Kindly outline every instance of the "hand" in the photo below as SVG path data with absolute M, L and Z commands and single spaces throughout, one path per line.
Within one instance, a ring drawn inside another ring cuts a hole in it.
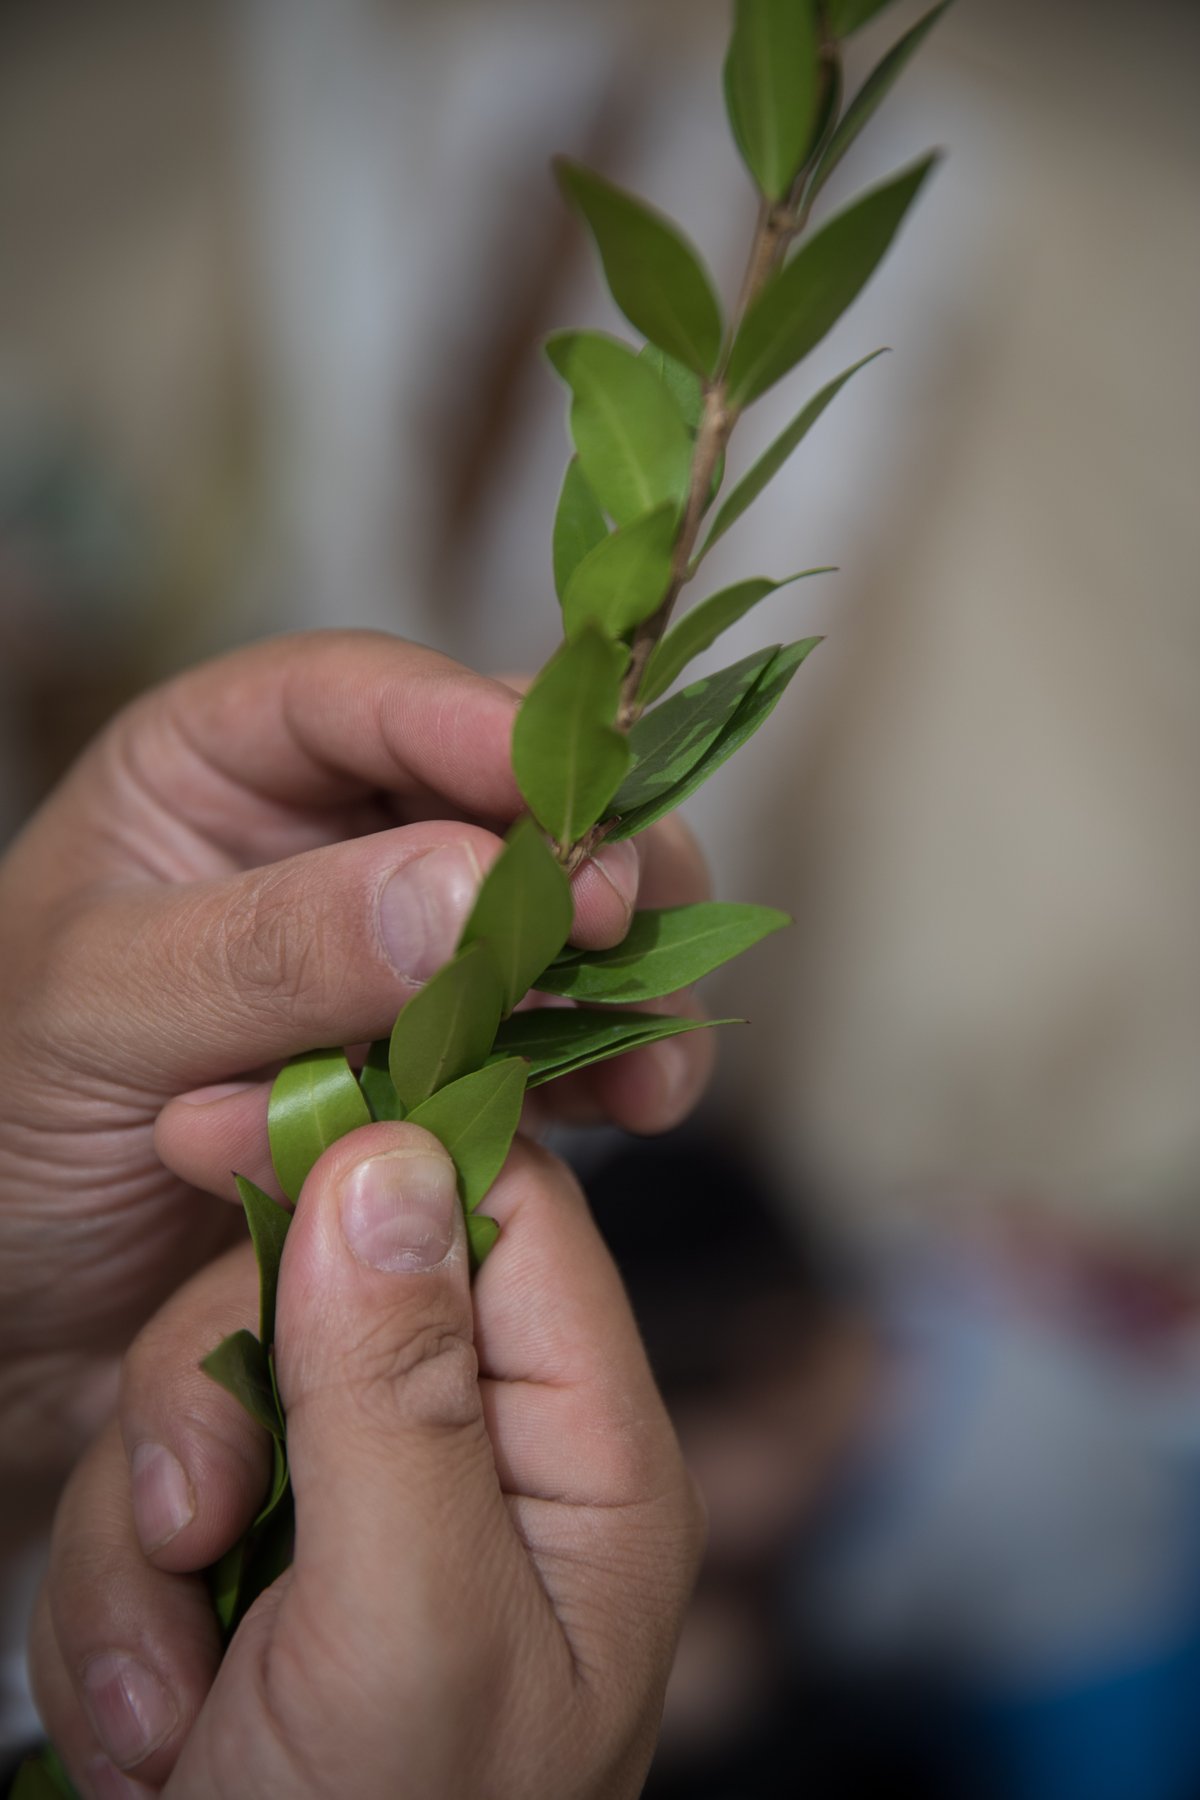
M 618 1277 L 571 1176 L 549 1156 L 520 1140 L 488 1202 L 502 1233 L 474 1288 L 474 1325 L 453 1167 L 436 1141 L 415 1127 L 372 1125 L 333 1146 L 309 1176 L 283 1253 L 276 1325 L 277 1366 L 288 1419 L 297 1531 L 295 1564 L 250 1610 L 221 1665 L 212 1608 L 194 1575 L 240 1536 L 261 1500 L 268 1466 L 265 1438 L 230 1397 L 200 1374 L 196 1360 L 227 1331 L 255 1321 L 253 1261 L 240 1250 L 205 1271 L 148 1326 L 126 1361 L 119 1419 L 73 1476 L 63 1501 L 34 1635 L 32 1674 L 46 1726 L 87 1800 L 143 1795 L 165 1783 L 170 1800 L 360 1799 L 617 1800 L 639 1794 L 654 1742 L 665 1680 L 700 1549 L 700 1510 L 643 1354 Z
M 230 1208 L 205 1196 L 231 1193 L 230 1169 L 268 1181 L 263 1069 L 307 1047 L 361 1042 L 385 1034 L 406 997 L 452 952 L 479 879 L 520 805 L 508 758 L 515 694 L 428 651 L 380 635 L 325 633 L 267 642 L 187 674 L 127 709 L 92 747 L 0 864 L 0 1483 L 33 1497 L 38 1481 L 55 1485 L 111 1406 L 119 1354 L 161 1300 L 241 1229 Z M 636 1129 L 656 1129 L 681 1117 L 702 1084 L 711 1049 L 701 1032 L 597 1069 L 582 1096 Z M 639 882 L 638 855 L 625 843 L 610 847 L 575 877 L 576 942 L 598 946 L 620 941 Z M 642 842 L 641 901 L 661 905 L 698 897 L 704 883 L 694 851 L 677 829 Z

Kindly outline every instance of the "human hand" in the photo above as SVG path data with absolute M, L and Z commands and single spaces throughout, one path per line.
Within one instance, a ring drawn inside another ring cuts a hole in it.
M 119 1354 L 162 1299 L 241 1230 L 233 1210 L 206 1195 L 232 1193 L 232 1167 L 269 1185 L 263 1069 L 318 1044 L 352 1044 L 386 1034 L 405 999 L 452 951 L 479 880 L 521 804 L 508 761 L 515 694 L 429 651 L 378 634 L 327 633 L 270 641 L 203 667 L 146 696 L 112 722 L 0 864 L 0 1421 L 5 1486 L 27 1492 L 60 1478 L 111 1406 Z M 698 898 L 704 881 L 695 851 L 677 826 L 643 846 L 612 845 L 575 877 L 576 943 L 598 946 L 620 941 L 634 898 L 658 906 Z M 703 1083 L 712 1048 L 696 1032 L 571 1079 L 566 1100 L 603 1109 L 633 1129 L 656 1129 L 680 1118 Z
M 453 1166 L 434 1139 L 413 1125 L 371 1125 L 327 1150 L 307 1181 L 283 1254 L 274 1337 L 296 1507 L 296 1562 L 249 1612 L 220 1665 L 215 1616 L 195 1575 L 238 1539 L 261 1501 L 268 1468 L 266 1436 L 196 1364 L 222 1335 L 255 1319 L 256 1275 L 246 1248 L 206 1269 L 149 1324 L 126 1360 L 119 1418 L 76 1471 L 64 1497 L 34 1634 L 32 1675 L 46 1725 L 87 1800 L 143 1795 L 165 1785 L 170 1800 L 288 1799 L 445 1800 L 617 1800 L 638 1794 L 651 1755 L 667 1672 L 701 1546 L 700 1512 L 615 1271 L 572 1177 L 546 1153 L 520 1140 L 488 1201 L 503 1231 L 472 1292 Z M 182 1474 L 186 1517 L 164 1505 L 166 1457 Z

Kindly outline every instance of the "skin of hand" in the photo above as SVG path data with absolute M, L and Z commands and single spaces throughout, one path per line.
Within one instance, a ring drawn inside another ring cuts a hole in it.
M 248 1613 L 221 1664 L 214 1616 L 196 1571 L 224 1552 L 254 1516 L 268 1473 L 266 1437 L 196 1363 L 226 1331 L 255 1321 L 256 1279 L 248 1250 L 239 1248 L 204 1271 L 151 1321 L 125 1360 L 118 1419 L 74 1472 L 58 1514 L 50 1571 L 36 1614 L 31 1669 L 46 1725 L 86 1800 L 128 1800 L 164 1789 L 170 1800 L 343 1800 L 450 1800 L 634 1800 L 650 1762 L 670 1660 L 702 1545 L 702 1513 L 645 1358 L 618 1276 L 571 1175 L 546 1152 L 520 1139 L 488 1201 L 502 1235 L 471 1290 L 453 1167 L 433 1137 L 410 1125 L 372 1125 L 332 1146 L 307 1179 L 282 1259 L 275 1341 L 297 1510 L 296 1562 Z
M 317 633 L 266 642 L 195 670 L 144 697 L 114 720 L 30 823 L 0 865 L 0 1463 L 0 1489 L 39 1510 L 112 1407 L 120 1356 L 141 1324 L 184 1279 L 238 1237 L 230 1170 L 272 1187 L 264 1126 L 268 1072 L 291 1054 L 324 1044 L 355 1044 L 386 1034 L 403 1002 L 452 952 L 481 878 L 520 806 L 508 755 L 516 694 L 430 651 L 374 633 Z M 601 947 L 621 940 L 633 904 L 663 905 L 703 897 L 703 867 L 681 828 L 606 849 L 574 878 L 575 943 Z M 705 1032 L 597 1068 L 591 1081 L 572 1080 L 563 1104 L 606 1112 L 635 1130 L 659 1129 L 683 1117 L 704 1082 L 711 1051 Z M 0 1530 L 15 1541 L 21 1529 L 6 1512 Z

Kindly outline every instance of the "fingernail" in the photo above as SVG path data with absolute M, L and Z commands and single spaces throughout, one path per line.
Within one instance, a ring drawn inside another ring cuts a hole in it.
M 396 1151 L 361 1162 L 342 1183 L 341 1216 L 343 1235 L 353 1254 L 366 1265 L 385 1272 L 412 1272 L 433 1269 L 443 1261 L 454 1241 L 457 1194 L 455 1168 L 449 1158 L 422 1151 Z
M 168 1736 L 178 1720 L 178 1706 L 157 1676 L 144 1664 L 126 1653 L 103 1653 L 92 1658 L 84 1671 L 83 1690 L 86 1708 L 94 1731 L 111 1760 L 122 1768 L 138 1764 Z
M 412 859 L 391 877 L 380 894 L 379 927 L 384 949 L 394 968 L 403 976 L 415 982 L 427 980 L 453 953 L 481 882 L 482 870 L 472 850 L 465 844 L 446 845 Z
M 634 844 L 630 839 L 615 843 L 601 845 L 591 860 L 598 871 L 617 895 L 627 912 L 631 914 L 636 904 L 640 877 L 640 857 Z
M 152 1790 L 142 1784 L 131 1781 L 106 1757 L 98 1757 L 88 1764 L 87 1773 L 90 1793 L 95 1796 L 95 1800 L 147 1800 Z
M 131 1458 L 132 1505 L 136 1530 L 143 1550 L 148 1553 L 170 1542 L 194 1516 L 195 1505 L 191 1487 L 184 1469 L 172 1452 L 163 1445 L 144 1441 L 136 1447 Z

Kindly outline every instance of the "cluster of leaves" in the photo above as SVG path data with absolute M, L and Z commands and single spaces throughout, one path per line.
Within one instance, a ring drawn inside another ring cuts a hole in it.
M 662 699 L 691 661 L 766 596 L 800 577 L 746 579 L 705 599 L 667 630 L 677 599 L 709 553 L 778 473 L 847 381 L 880 351 L 859 360 L 807 402 L 705 523 L 721 492 L 726 444 L 740 413 L 798 366 L 852 303 L 881 260 L 935 160 L 930 155 L 858 198 L 795 249 L 826 183 L 949 2 L 943 0 L 893 46 L 848 103 L 844 103 L 840 43 L 882 9 L 888 0 L 737 0 L 724 77 L 727 117 L 758 196 L 758 222 L 741 296 L 728 320 L 699 254 L 672 221 L 593 172 L 564 160 L 556 165 L 560 186 L 593 235 L 612 297 L 641 340 L 636 345 L 586 330 L 553 336 L 546 353 L 570 395 L 571 454 L 555 516 L 552 563 L 565 640 L 531 686 L 514 725 L 513 766 L 529 813 L 517 822 L 484 883 L 454 958 L 417 994 L 356 1074 L 339 1048 L 295 1059 L 274 1082 L 268 1117 L 272 1159 L 281 1188 L 293 1204 L 322 1150 L 370 1120 L 410 1120 L 433 1132 L 456 1162 L 473 1266 L 487 1257 L 499 1227 L 478 1208 L 506 1158 L 528 1089 L 660 1038 L 701 1028 L 694 1020 L 626 1009 L 683 989 L 787 922 L 769 907 L 710 903 L 636 914 L 624 943 L 600 954 L 572 949 L 569 874 L 601 841 L 633 836 L 681 803 L 763 724 L 818 638 L 767 647 Z M 284 1423 L 273 1357 L 276 1280 L 291 1213 L 242 1177 L 237 1180 L 260 1267 L 260 1332 L 237 1331 L 204 1364 L 273 1438 L 272 1485 L 252 1529 L 209 1575 L 215 1604 L 226 1634 L 291 1557 L 292 1524 Z M 72 1786 L 51 1749 L 23 1767 L 13 1800 L 70 1800 Z M 557 1004 L 515 1010 L 532 988 Z
M 594 172 L 562 159 L 555 165 L 561 188 L 592 234 L 612 297 L 641 340 L 634 345 L 591 330 L 557 333 L 545 349 L 568 394 L 572 447 L 554 520 L 552 562 L 564 640 L 528 690 L 514 725 L 512 763 L 527 809 L 483 885 L 454 957 L 421 989 L 356 1073 L 338 1048 L 300 1056 L 277 1077 L 269 1105 L 269 1135 L 276 1176 L 292 1203 L 324 1148 L 370 1120 L 410 1120 L 433 1132 L 456 1163 L 473 1267 L 479 1268 L 499 1230 L 479 1206 L 507 1156 L 528 1089 L 642 1045 L 700 1027 L 696 1021 L 627 1009 L 687 987 L 787 922 L 769 907 L 712 903 L 637 913 L 622 945 L 599 954 L 572 949 L 569 874 L 599 843 L 633 836 L 676 807 L 762 726 L 818 638 L 771 645 L 664 698 L 691 661 L 765 597 L 802 576 L 745 579 L 710 596 L 666 629 L 682 589 L 791 456 L 848 380 L 877 354 L 861 358 L 808 401 L 708 518 L 721 493 L 727 440 L 740 414 L 806 358 L 855 299 L 885 253 L 935 160 L 929 155 L 860 197 L 793 249 L 825 184 L 946 5 L 939 5 L 901 38 L 845 106 L 839 41 L 880 10 L 886 0 L 737 0 L 724 78 L 728 119 L 758 194 L 759 219 L 741 297 L 728 320 L 700 255 L 672 221 Z M 238 1181 L 262 1271 L 261 1334 L 235 1333 L 204 1364 L 271 1434 L 276 1450 L 273 1486 L 250 1534 L 212 1573 L 215 1603 L 227 1631 L 291 1552 L 284 1420 L 274 1376 L 272 1344 L 275 1277 L 289 1215 L 250 1183 Z M 561 1003 L 515 1010 L 532 989 Z

